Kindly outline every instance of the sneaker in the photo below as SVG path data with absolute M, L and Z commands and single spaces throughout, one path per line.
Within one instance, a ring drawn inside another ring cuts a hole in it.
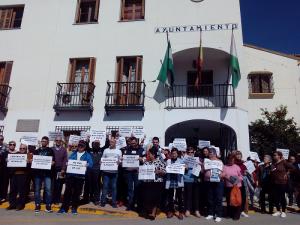
M 54 211 L 51 209 L 51 205 L 46 205 L 45 212 L 50 213 L 52 213 Z
M 118 208 L 117 205 L 118 204 L 112 204 L 112 208 Z
M 66 211 L 63 209 L 59 209 L 59 211 L 57 211 L 57 214 L 66 214 Z
M 244 212 L 242 212 L 241 215 L 243 217 L 248 218 L 250 216 Z
M 100 207 L 105 207 L 106 204 L 104 203 L 100 203 Z
M 20 211 L 24 209 L 25 207 L 25 205 L 19 205 L 16 207 L 16 211 Z
M 214 218 L 213 215 L 207 215 L 209 216 L 205 217 L 206 220 L 210 220 Z
M 282 218 L 286 218 L 287 216 L 285 212 L 282 212 L 280 216 Z
M 281 215 L 281 212 L 276 212 L 272 214 L 272 216 L 277 217 Z
M 179 213 L 178 218 L 179 220 L 183 220 L 183 218 L 184 218 L 182 213 Z
M 201 217 L 200 212 L 199 211 L 195 211 L 195 216 L 199 218 Z
M 39 213 L 41 209 L 41 206 L 40 205 L 36 205 L 35 208 L 34 212 L 37 213 Z
M 216 217 L 215 220 L 215 222 L 221 222 L 222 219 L 220 217 Z
M 16 209 L 16 206 L 10 205 L 5 209 L 8 210 L 12 210 Z
M 189 210 L 186 210 L 185 215 L 187 217 L 189 217 L 191 215 Z
M 77 209 L 72 209 L 71 212 L 73 215 L 78 215 Z

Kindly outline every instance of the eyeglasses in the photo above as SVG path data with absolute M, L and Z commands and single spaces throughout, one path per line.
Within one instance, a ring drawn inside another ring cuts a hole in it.
M 55 141 L 59 142 L 57 141 L 63 141 L 61 140 L 55 140 Z
M 9 146 L 15 146 L 17 145 L 13 143 L 9 143 Z
M 26 150 L 26 148 L 19 148 L 19 150 Z
M 191 154 L 195 152 L 192 151 L 191 152 L 187 152 L 187 154 Z

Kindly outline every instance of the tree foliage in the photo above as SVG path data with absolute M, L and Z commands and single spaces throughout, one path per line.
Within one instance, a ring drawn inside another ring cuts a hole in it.
M 259 119 L 251 123 L 249 127 L 251 151 L 255 151 L 259 153 L 259 155 L 270 154 L 278 148 L 282 148 L 289 149 L 291 154 L 300 153 L 300 140 L 299 129 L 296 123 L 293 118 L 287 118 L 288 111 L 286 106 L 281 106 L 277 107 L 274 112 L 270 112 L 265 109 L 261 109 L 262 113 L 262 119 Z

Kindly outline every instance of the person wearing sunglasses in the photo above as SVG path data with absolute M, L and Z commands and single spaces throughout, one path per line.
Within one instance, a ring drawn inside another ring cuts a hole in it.
M 6 210 L 11 210 L 15 209 L 18 211 L 23 210 L 25 206 L 26 194 L 27 189 L 25 188 L 27 184 L 27 178 L 29 170 L 28 169 L 28 165 L 25 167 L 13 167 L 9 168 L 10 178 L 10 186 L 9 201 L 9 205 Z M 19 151 L 15 151 L 8 154 L 27 154 L 27 146 L 23 144 L 21 144 L 19 148 Z

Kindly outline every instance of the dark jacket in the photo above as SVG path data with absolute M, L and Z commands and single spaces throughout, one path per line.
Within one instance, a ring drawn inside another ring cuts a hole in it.
M 86 151 L 85 152 L 80 158 L 80 161 L 87 161 L 87 168 L 92 168 L 93 166 L 93 161 L 91 155 L 91 154 Z M 85 175 L 77 174 L 67 173 L 67 178 L 70 177 L 75 177 L 83 179 L 85 179 Z M 75 151 L 69 156 L 69 160 L 77 160 L 77 151 Z M 100 171 L 100 166 L 99 169 Z
M 47 156 L 51 156 L 52 157 L 52 161 L 55 161 L 55 157 L 54 153 L 52 149 L 48 147 L 42 148 L 43 147 L 36 149 L 33 153 L 33 155 Z M 54 172 L 55 165 L 52 165 L 51 170 L 34 169 L 33 170 L 33 174 L 36 176 L 51 176 L 55 173 Z
M 282 160 L 276 163 L 272 164 L 271 171 L 271 180 L 272 184 L 287 184 L 288 180 L 288 174 L 287 174 L 289 170 L 293 171 L 295 169 L 293 165 L 289 163 L 285 160 Z
M 259 186 L 263 188 L 269 188 L 271 185 L 271 176 L 270 178 L 271 170 L 272 166 L 270 165 L 264 165 L 266 164 L 259 166 L 258 171 L 257 169 L 257 174 L 258 182 Z

